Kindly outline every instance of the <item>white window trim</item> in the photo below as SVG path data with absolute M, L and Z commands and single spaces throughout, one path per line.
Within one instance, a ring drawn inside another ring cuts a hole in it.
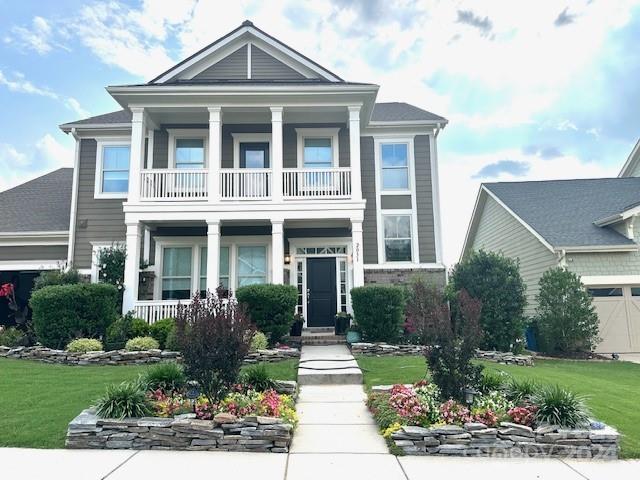
M 407 137 L 398 139 L 388 138 L 374 139 L 375 149 L 376 173 L 380 178 L 380 191 L 382 194 L 401 195 L 406 195 L 411 194 L 415 191 L 414 158 L 414 144 L 413 146 L 414 138 L 412 137 Z M 406 144 L 408 152 L 407 160 L 408 180 L 408 188 L 398 189 L 384 189 L 382 175 L 383 171 L 381 149 L 383 144 Z
M 125 247 L 124 243 L 120 242 L 91 242 L 92 248 L 92 259 L 90 271 L 91 283 L 97 283 L 99 280 L 98 276 L 99 274 L 99 268 L 97 263 L 98 257 L 100 250 L 112 247 Z
M 379 254 L 383 260 L 382 264 L 396 265 L 400 267 L 404 265 L 409 265 L 414 266 L 417 261 L 417 247 L 416 249 L 417 236 L 415 230 L 414 222 L 415 218 L 414 211 L 409 209 L 405 209 L 401 210 L 385 210 L 380 215 L 381 224 L 378 230 Z M 408 216 L 410 220 L 410 226 L 411 230 L 410 234 L 411 244 L 411 261 L 388 261 L 386 258 L 385 239 L 384 228 L 384 216 Z
M 269 168 L 264 170 L 271 169 L 272 163 L 272 152 L 271 143 L 272 135 L 269 133 L 232 133 L 233 141 L 233 164 L 235 169 L 240 168 L 240 143 L 253 142 L 268 143 L 269 147 Z
M 340 128 L 296 128 L 297 138 L 297 164 L 298 168 L 304 168 L 304 138 L 330 138 L 332 146 L 332 167 L 337 167 L 340 165 L 339 158 L 339 132 Z
M 269 283 L 273 279 L 271 252 L 271 236 L 226 236 L 221 238 L 220 246 L 229 247 L 229 287 L 233 293 L 238 287 L 238 275 L 237 270 L 238 248 L 248 246 L 262 246 L 266 247 L 266 258 L 267 266 L 266 277 L 266 282 Z
M 176 158 L 175 160 L 176 142 L 177 139 L 203 139 L 204 151 L 204 161 L 203 168 L 208 168 L 208 153 L 209 133 L 209 129 L 167 129 L 168 135 L 168 168 L 176 168 Z
M 128 196 L 128 192 L 110 192 L 106 193 L 102 192 L 103 174 L 103 154 L 105 146 L 127 146 L 131 150 L 131 142 L 130 138 L 124 137 L 111 137 L 107 138 L 100 138 L 96 139 L 97 145 L 94 190 L 94 199 L 126 199 Z M 131 170 L 131 157 L 129 160 L 129 175 Z

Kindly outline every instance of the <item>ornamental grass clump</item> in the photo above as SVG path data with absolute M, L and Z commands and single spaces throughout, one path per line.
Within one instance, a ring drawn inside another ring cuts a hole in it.
M 545 423 L 570 428 L 579 428 L 589 425 L 589 411 L 582 396 L 577 395 L 563 388 L 558 385 L 542 387 L 532 398 L 533 404 L 538 407 L 535 416 L 536 424 Z
M 175 362 L 161 362 L 147 368 L 143 375 L 142 379 L 149 390 L 159 390 L 166 393 L 175 392 L 180 390 L 186 385 L 186 376 L 183 367 Z
M 121 419 L 131 417 L 143 417 L 151 414 L 151 406 L 146 394 L 144 384 L 138 380 L 131 382 L 125 382 L 108 386 L 103 397 L 97 400 L 96 405 L 96 412 L 99 417 L 104 418 L 114 418 Z
M 515 404 L 530 404 L 533 396 L 542 388 L 534 379 L 528 378 L 518 379 L 512 378 L 504 385 L 504 390 L 507 397 L 510 400 Z
M 240 383 L 259 392 L 261 392 L 275 388 L 277 382 L 276 382 L 270 377 L 265 365 L 263 364 L 259 364 L 248 368 L 240 374 Z

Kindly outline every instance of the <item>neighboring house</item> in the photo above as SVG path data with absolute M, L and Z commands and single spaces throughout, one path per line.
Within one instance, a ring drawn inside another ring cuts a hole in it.
M 257 283 L 290 283 L 299 289 L 298 311 L 304 315 L 307 326 L 331 325 L 336 311 L 351 310 L 349 289 L 368 283 L 397 283 L 419 273 L 442 285 L 446 279 L 441 251 L 436 138 L 447 119 L 405 103 L 375 103 L 378 85 L 348 82 L 249 23 L 244 24 L 145 84 L 107 87 L 108 91 L 124 110 L 62 125 L 61 129 L 77 139 L 70 227 L 69 262 L 95 280 L 99 273 L 94 257 L 100 249 L 118 242 L 127 246 L 123 311 L 135 310 L 137 316 L 152 320 L 174 314 L 178 302 L 187 300 L 194 292 L 224 286 L 232 291 L 241 286 Z M 145 282 L 139 283 L 142 262 Z
M 602 341 L 596 350 L 603 353 L 640 351 L 640 222 L 637 217 L 640 212 L 640 178 L 625 178 L 491 183 L 481 185 L 461 256 L 480 249 L 497 252 L 519 260 L 521 274 L 527 287 L 528 315 L 533 315 L 536 307 L 535 298 L 539 290 L 538 283 L 541 276 L 549 268 L 562 266 L 578 274 L 591 293 L 600 319 L 600 334 Z
M 41 271 L 59 269 L 66 265 L 68 254 L 68 243 L 73 170 L 69 168 L 62 168 L 0 193 L 0 284 L 11 282 L 15 285 L 18 302 L 21 306 L 25 306 L 33 285 L 33 280 Z M 0 325 L 5 324 L 9 312 L 4 298 L 0 303 Z

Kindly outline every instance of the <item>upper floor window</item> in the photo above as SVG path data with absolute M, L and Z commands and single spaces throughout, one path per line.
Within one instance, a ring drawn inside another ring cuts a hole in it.
M 408 144 L 404 143 L 383 143 L 381 146 L 381 180 L 383 190 L 409 190 L 409 171 Z
M 386 262 L 412 262 L 412 244 L 411 221 L 411 215 L 383 215 L 384 231 L 384 253 Z
M 207 150 L 208 130 L 200 129 L 168 129 L 169 139 L 169 156 L 168 167 L 179 169 L 200 169 L 205 168 L 207 161 Z
M 339 150 L 338 139 L 339 128 L 296 128 L 298 136 L 298 167 L 310 169 L 327 169 L 338 166 L 339 162 L 338 155 Z
M 128 190 L 129 178 L 130 154 L 130 145 L 127 141 L 109 140 L 99 141 L 97 143 L 97 151 L 95 181 L 95 187 L 94 194 L 95 198 L 126 198 Z

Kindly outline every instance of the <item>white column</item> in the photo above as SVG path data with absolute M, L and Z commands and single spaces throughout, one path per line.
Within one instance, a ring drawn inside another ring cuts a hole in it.
M 272 228 L 272 258 L 271 262 L 272 270 L 272 284 L 283 284 L 284 280 L 284 245 L 283 224 L 283 220 L 271 220 Z
M 207 223 L 208 227 L 207 238 L 207 269 L 206 288 L 211 292 L 215 292 L 219 285 L 219 273 L 220 225 L 219 220 L 208 220 Z
M 208 196 L 209 202 L 218 202 L 220 198 L 219 184 L 220 180 L 221 157 L 222 117 L 221 107 L 208 107 L 209 115 L 209 131 L 208 154 Z
M 124 278 L 124 287 L 122 313 L 125 314 L 129 311 L 134 309 L 135 303 L 138 299 L 139 272 L 140 252 L 141 236 L 142 238 L 141 225 L 138 221 L 133 222 L 126 222 L 126 254 Z
M 363 238 L 362 221 L 358 220 L 352 220 L 351 230 L 352 228 L 352 259 L 354 287 L 364 286 L 364 274 L 363 251 Z
M 283 195 L 283 114 L 283 107 L 271 107 L 272 117 L 271 163 L 271 167 L 273 179 L 272 180 L 272 199 L 275 201 L 282 201 Z
M 362 200 L 361 168 L 360 147 L 360 106 L 348 106 L 349 116 L 349 127 L 350 149 L 351 182 L 352 188 L 352 193 L 351 198 L 354 200 Z
M 145 162 L 144 154 L 145 150 L 146 124 L 146 114 L 143 108 L 136 108 L 131 108 L 132 114 L 132 129 L 131 136 L 130 159 L 128 199 L 129 202 L 138 202 L 140 195 L 140 183 L 141 170 Z

